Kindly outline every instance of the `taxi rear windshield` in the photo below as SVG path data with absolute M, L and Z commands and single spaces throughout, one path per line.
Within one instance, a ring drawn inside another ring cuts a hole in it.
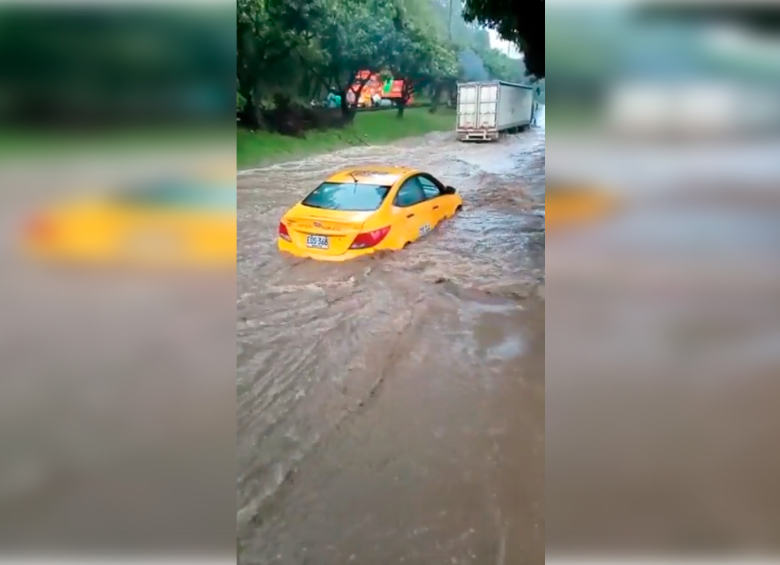
M 303 206 L 322 209 L 342 211 L 375 211 L 379 208 L 389 192 L 390 187 L 386 186 L 350 182 L 340 183 L 327 182 L 320 185 L 302 201 Z

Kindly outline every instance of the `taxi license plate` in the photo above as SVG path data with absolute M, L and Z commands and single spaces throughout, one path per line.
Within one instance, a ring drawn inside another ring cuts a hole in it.
M 329 249 L 329 241 L 327 236 L 317 235 L 307 235 L 306 239 L 306 243 L 307 247 L 311 248 L 320 249 Z

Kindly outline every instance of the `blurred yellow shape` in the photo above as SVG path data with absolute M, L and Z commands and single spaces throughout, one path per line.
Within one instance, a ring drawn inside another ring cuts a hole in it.
M 167 180 L 113 195 L 80 199 L 39 211 L 25 226 L 21 237 L 22 248 L 29 256 L 49 262 L 142 267 L 208 267 L 236 265 L 236 196 L 234 180 L 216 182 L 212 180 Z
M 616 212 L 620 204 L 620 200 L 617 195 L 609 191 L 585 186 L 548 185 L 546 189 L 545 206 L 545 224 L 546 230 L 582 227 L 604 220 Z

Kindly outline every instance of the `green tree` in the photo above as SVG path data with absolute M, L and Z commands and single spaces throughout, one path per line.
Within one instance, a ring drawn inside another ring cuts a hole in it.
M 436 85 L 436 82 L 457 77 L 457 60 L 453 46 L 441 41 L 437 36 L 422 29 L 414 21 L 396 19 L 396 27 L 391 41 L 387 43 L 390 50 L 388 57 L 388 67 L 394 77 L 404 79 L 401 98 L 397 102 L 399 119 L 403 117 L 405 108 L 412 93 L 428 85 Z
M 259 99 L 270 86 L 284 84 L 284 78 L 289 80 L 291 71 L 290 62 L 298 59 L 293 55 L 300 49 L 305 48 L 314 36 L 312 24 L 322 17 L 322 10 L 319 4 L 311 0 L 237 0 L 237 68 L 238 90 L 245 103 L 241 120 L 252 126 L 261 125 L 257 110 Z
M 405 0 L 405 4 L 422 4 L 429 9 L 418 9 L 413 13 L 430 18 L 423 20 L 424 28 L 432 30 L 443 40 L 453 44 L 461 63 L 459 78 L 466 81 L 471 69 L 463 68 L 464 52 L 466 61 L 473 61 L 473 52 L 481 59 L 480 67 L 484 67 L 490 78 L 514 82 L 524 82 L 526 70 L 522 60 L 513 59 L 500 50 L 491 48 L 488 31 L 479 25 L 465 21 L 463 17 L 464 6 L 461 0 Z M 431 17 L 435 20 L 435 24 L 428 21 Z
M 466 0 L 464 12 L 465 21 L 475 21 L 496 30 L 503 39 L 514 43 L 525 53 L 525 62 L 528 72 L 538 77 L 545 77 L 545 7 L 544 0 Z
M 319 97 L 330 89 L 342 94 L 342 114 L 350 120 L 354 112 L 348 104 L 348 91 L 354 84 L 356 101 L 364 84 L 354 83 L 358 71 L 366 70 L 404 80 L 404 88 L 398 104 L 398 116 L 402 118 L 411 93 L 431 92 L 433 100 L 431 111 L 435 111 L 443 89 L 448 89 L 452 98 L 458 78 L 463 78 L 463 69 L 459 67 L 459 53 L 468 51 L 478 58 L 491 77 L 516 82 L 522 80 L 525 73 L 522 63 L 490 47 L 488 32 L 477 24 L 464 22 L 462 0 L 451 3 L 447 0 L 237 0 L 237 74 L 239 115 L 245 123 L 262 127 L 263 111 L 275 106 L 277 110 Z
M 478 52 L 482 59 L 486 69 L 493 79 L 503 80 L 508 82 L 523 83 L 527 80 L 526 73 L 526 69 L 522 59 L 514 59 L 495 49 L 487 49 Z
M 328 0 L 322 19 L 317 24 L 317 45 L 320 51 L 310 59 L 313 71 L 325 88 L 336 90 L 341 93 L 342 103 L 341 107 L 344 114 L 351 117 L 352 112 L 348 104 L 348 92 L 352 86 L 359 71 L 366 70 L 376 73 L 381 71 L 390 61 L 394 31 L 393 19 L 397 11 L 393 3 L 387 0 L 377 0 L 371 3 L 359 0 Z M 354 93 L 356 102 L 366 81 L 364 79 Z

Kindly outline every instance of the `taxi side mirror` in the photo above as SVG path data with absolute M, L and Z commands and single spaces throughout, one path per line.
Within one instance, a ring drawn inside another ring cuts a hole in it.
M 443 192 L 444 194 L 449 195 L 456 194 L 456 190 L 454 187 L 447 185 L 449 186 L 446 186 Z

